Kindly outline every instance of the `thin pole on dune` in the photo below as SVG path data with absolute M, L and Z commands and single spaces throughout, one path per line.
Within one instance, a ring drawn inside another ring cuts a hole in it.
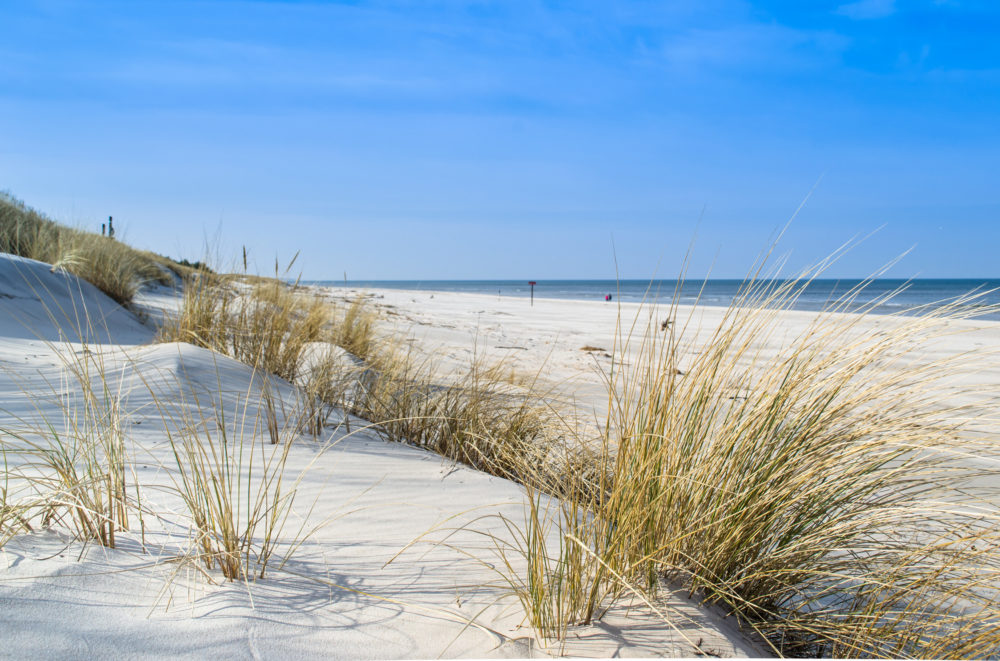
M 534 286 L 538 283 L 535 281 L 529 281 L 528 285 L 529 284 L 531 288 L 531 306 L 533 306 L 533 296 Z

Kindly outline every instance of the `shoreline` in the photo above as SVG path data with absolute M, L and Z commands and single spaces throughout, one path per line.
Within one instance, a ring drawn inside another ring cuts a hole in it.
M 855 287 L 862 287 L 861 295 L 849 304 L 841 304 L 845 313 L 911 317 L 930 309 L 938 308 L 973 294 L 975 302 L 969 305 L 970 310 L 988 308 L 977 321 L 1000 321 L 1000 279 L 931 279 L 911 280 L 886 279 L 869 282 L 864 280 L 818 279 L 809 282 L 790 310 L 817 313 L 838 308 L 836 301 Z M 664 287 L 655 289 L 660 295 L 655 294 L 648 280 L 615 281 L 585 280 L 540 281 L 533 295 L 536 299 L 605 303 L 605 296 L 611 295 L 610 302 L 668 306 L 676 300 L 678 305 L 727 308 L 732 304 L 743 281 L 734 278 L 703 281 L 659 281 Z M 497 298 L 532 299 L 531 289 L 527 283 L 518 281 L 461 280 L 440 281 L 362 281 L 342 283 L 335 281 L 306 281 L 299 284 L 335 291 L 398 291 L 416 294 L 449 293 L 494 297 L 494 288 L 498 288 Z M 777 284 L 792 281 L 778 279 L 758 282 Z
M 462 365 L 477 353 L 509 362 L 528 374 L 537 374 L 543 366 L 548 383 L 570 386 L 565 394 L 590 409 L 606 413 L 607 393 L 604 380 L 612 359 L 604 354 L 613 352 L 618 321 L 646 324 L 654 313 L 658 321 L 666 318 L 671 306 L 625 302 L 583 301 L 568 299 L 536 299 L 534 306 L 519 297 L 498 297 L 483 294 L 418 290 L 321 288 L 309 285 L 326 296 L 346 301 L 363 296 L 385 315 L 389 334 L 398 333 L 449 364 Z M 943 323 L 953 332 L 948 337 L 935 339 L 922 349 L 942 358 L 963 353 L 980 353 L 983 358 L 976 373 L 963 376 L 965 385 L 979 384 L 989 393 L 1000 393 L 1000 321 L 972 319 L 949 319 Z M 769 355 L 779 355 L 792 340 L 808 331 L 810 324 L 823 314 L 839 320 L 857 321 L 856 336 L 883 332 L 913 319 L 903 316 L 793 310 L 778 310 L 775 317 L 782 329 L 769 339 L 763 349 Z M 687 321 L 694 330 L 688 353 L 692 356 L 723 317 L 727 307 L 678 305 L 675 310 L 680 325 Z M 993 395 L 988 404 L 977 405 L 1000 407 L 1000 395 Z M 604 350 L 600 352 L 581 351 L 588 346 Z M 641 338 L 634 337 L 629 354 Z M 1000 422 L 995 429 L 1000 436 Z

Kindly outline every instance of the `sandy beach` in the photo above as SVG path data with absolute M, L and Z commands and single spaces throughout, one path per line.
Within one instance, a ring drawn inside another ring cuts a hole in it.
M 385 442 L 354 419 L 350 434 L 337 412 L 320 438 L 291 432 L 285 479 L 297 481 L 295 501 L 276 554 L 299 545 L 291 559 L 260 580 L 229 582 L 192 562 L 191 524 L 179 495 L 177 467 L 169 440 L 184 424 L 226 413 L 230 435 L 246 437 L 264 453 L 258 425 L 264 381 L 288 410 L 297 398 L 292 386 L 211 351 L 177 343 L 153 344 L 156 314 L 177 305 L 176 294 L 165 287 L 145 292 L 136 302 L 146 321 L 119 307 L 87 283 L 37 262 L 4 256 L 0 260 L 0 424 L 5 434 L 7 500 L 36 498 L 41 487 L 24 479 L 47 473 L 34 457 L 16 452 L 17 440 L 43 427 L 64 438 L 73 437 L 72 418 L 81 414 L 79 365 L 119 410 L 129 463 L 128 482 L 140 506 L 113 548 L 76 541 L 64 525 L 37 526 L 14 536 L 0 549 L 0 630 L 9 656 L 199 657 L 402 658 L 542 656 L 518 604 L 493 567 L 496 560 L 488 534 L 505 536 L 500 516 L 515 522 L 525 515 L 522 487 L 454 464 L 426 451 Z M 489 306 L 489 301 L 441 296 L 407 307 L 408 294 L 387 295 L 379 301 L 427 332 L 426 343 L 445 343 L 444 355 L 460 360 L 469 353 L 476 324 L 494 351 L 516 343 L 529 361 L 550 354 L 567 375 L 586 374 L 594 358 L 577 351 L 576 344 L 608 342 L 600 322 L 576 331 L 562 322 L 568 313 L 590 316 L 590 306 L 554 302 L 531 311 Z M 561 653 L 584 656 L 691 656 L 703 648 L 729 657 L 766 653 L 714 612 L 679 594 L 666 594 L 659 606 L 672 615 L 669 627 L 641 604 L 626 599 L 595 626 L 573 627 Z M 581 388 L 581 397 L 596 397 L 596 381 Z M 252 466 L 239 467 L 250 491 Z M 444 544 L 430 543 L 465 525 Z M 604 309 L 599 321 L 608 323 L 612 310 Z M 574 351 L 555 351 L 568 342 Z
M 522 374 L 538 375 L 579 408 L 603 418 L 608 408 L 607 374 L 612 363 L 611 352 L 626 345 L 626 362 L 638 353 L 642 332 L 648 323 L 655 328 L 664 320 L 685 328 L 688 361 L 704 348 L 727 308 L 707 306 L 678 306 L 676 310 L 634 303 L 548 299 L 536 298 L 533 304 L 525 298 L 450 292 L 409 291 L 394 289 L 346 289 L 337 287 L 322 290 L 322 294 L 341 301 L 366 296 L 385 316 L 384 332 L 409 338 L 412 345 L 454 367 L 466 366 L 475 354 L 511 364 Z M 1000 322 L 969 319 L 943 322 L 948 334 L 923 342 L 893 368 L 905 371 L 910 364 L 969 356 L 965 370 L 951 382 L 964 393 L 951 404 L 972 407 L 966 414 L 977 419 L 976 430 L 993 435 L 1000 433 L 1000 344 Z M 781 310 L 775 330 L 759 348 L 758 356 L 765 361 L 786 352 L 793 340 L 806 336 L 819 313 L 805 311 Z M 884 333 L 907 322 L 905 317 L 867 315 L 849 331 L 853 337 L 862 338 Z

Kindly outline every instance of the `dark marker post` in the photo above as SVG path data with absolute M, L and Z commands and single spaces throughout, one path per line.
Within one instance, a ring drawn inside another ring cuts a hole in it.
M 535 281 L 529 281 L 528 285 L 529 284 L 531 288 L 531 304 L 533 307 L 533 296 L 534 286 L 538 283 Z

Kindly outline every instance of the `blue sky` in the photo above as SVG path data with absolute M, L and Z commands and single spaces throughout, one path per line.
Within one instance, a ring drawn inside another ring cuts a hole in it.
M 59 220 L 94 228 L 110 214 L 128 242 L 174 256 L 200 258 L 209 247 L 226 266 L 245 245 L 261 272 L 301 251 L 295 270 L 307 278 L 530 278 L 615 277 L 615 255 L 621 277 L 673 276 L 693 240 L 695 275 L 740 276 L 815 186 L 815 190 L 779 246 L 793 267 L 816 261 L 853 237 L 879 230 L 829 271 L 835 277 L 864 276 L 912 247 L 894 276 L 1000 277 L 1000 2 L 944 0 L 588 2 L 244 2 L 40 0 L 0 5 L 0 187 Z

